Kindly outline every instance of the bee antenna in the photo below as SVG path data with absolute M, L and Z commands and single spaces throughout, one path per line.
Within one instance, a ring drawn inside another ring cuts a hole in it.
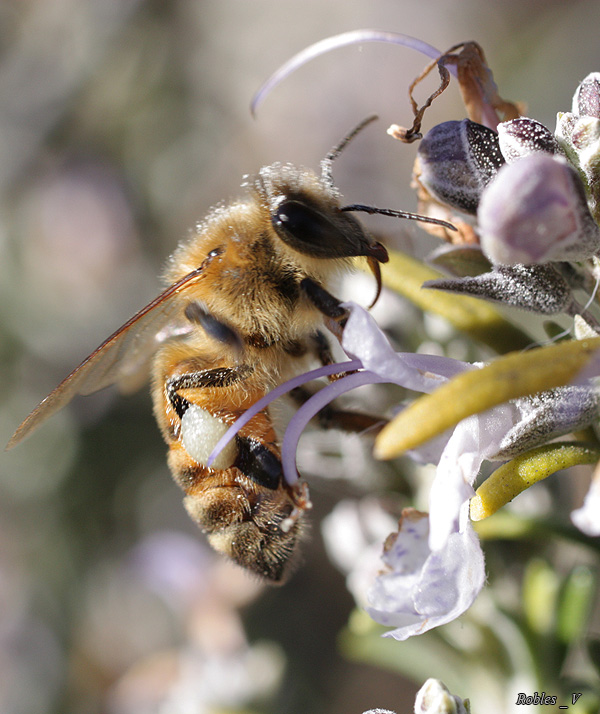
M 409 212 L 399 210 L 379 208 L 371 206 L 359 204 L 350 204 L 339 209 L 344 212 L 364 212 L 371 215 L 376 214 L 413 220 L 442 226 L 456 232 L 457 228 L 452 224 L 443 220 Z
M 351 140 L 369 124 L 378 119 L 378 115 L 371 115 L 362 121 L 356 126 L 334 147 L 330 151 L 321 162 L 321 179 L 331 187 L 333 187 L 332 165 L 334 161 L 345 148 Z

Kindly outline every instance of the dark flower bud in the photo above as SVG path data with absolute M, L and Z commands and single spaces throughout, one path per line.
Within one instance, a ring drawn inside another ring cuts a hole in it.
M 600 73 L 596 72 L 592 72 L 581 82 L 576 91 L 573 98 L 573 102 L 572 113 L 579 116 L 587 116 L 600 118 Z
M 506 161 L 511 163 L 532 153 L 539 152 L 544 152 L 552 154 L 562 153 L 560 146 L 551 131 L 538 121 L 522 117 L 498 124 L 498 136 L 500 149 Z
M 502 303 L 502 304 L 546 315 L 568 312 L 573 303 L 572 292 L 566 281 L 555 267 L 548 265 L 516 265 L 512 266 L 498 266 L 493 271 L 476 276 L 459 279 L 437 279 L 424 283 L 424 287 L 458 293 Z
M 478 213 L 481 246 L 485 254 L 493 263 L 509 265 L 581 260 L 591 257 L 600 250 L 600 232 L 589 211 L 583 185 L 576 171 L 563 159 L 543 153 L 534 153 L 512 164 L 506 164 L 483 193 Z
M 527 416 L 508 431 L 500 443 L 500 449 L 492 458 L 496 460 L 505 460 L 516 456 L 558 437 L 587 427 L 598 419 L 599 396 L 596 390 L 586 385 L 568 385 L 515 400 L 516 404 Z
M 466 119 L 460 121 L 448 121 L 433 127 L 421 141 L 418 152 L 418 157 L 421 173 L 418 179 L 432 195 L 441 202 L 466 213 L 475 214 L 482 191 L 491 180 L 504 162 L 499 147 L 497 133 L 482 125 Z

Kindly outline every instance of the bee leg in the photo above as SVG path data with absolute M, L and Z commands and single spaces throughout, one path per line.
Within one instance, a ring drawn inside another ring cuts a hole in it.
M 179 390 L 186 389 L 196 389 L 210 387 L 227 387 L 246 377 L 249 371 L 249 367 L 229 368 L 223 367 L 191 372 L 172 377 L 166 381 L 165 387 L 167 398 L 180 420 L 191 403 L 179 394 Z
M 214 317 L 200 301 L 193 301 L 186 306 L 184 313 L 187 319 L 191 322 L 200 325 L 210 337 L 232 348 L 241 353 L 243 350 L 243 341 L 237 330 L 226 323 Z
M 381 417 L 342 409 L 338 408 L 333 401 L 321 409 L 315 418 L 322 429 L 336 429 L 351 433 L 362 433 L 367 432 L 375 436 L 383 427 L 387 423 L 386 419 Z M 289 393 L 294 402 L 300 406 L 306 402 L 313 395 L 309 390 L 302 387 L 298 387 Z
M 316 355 L 320 362 L 323 366 L 333 364 L 334 360 L 330 345 L 325 335 L 321 331 L 317 331 L 312 335 L 312 339 L 314 346 Z
M 321 331 L 317 331 L 312 336 L 315 354 L 323 366 L 335 363 L 329 342 L 326 337 Z M 331 382 L 335 381 L 354 372 L 348 371 L 328 375 L 328 380 Z
M 341 306 L 341 301 L 330 293 L 317 282 L 309 278 L 304 278 L 300 283 L 300 287 L 312 303 L 325 317 L 330 319 L 327 323 L 328 328 L 335 334 L 338 339 L 341 339 L 342 330 L 346 323 L 350 312 Z

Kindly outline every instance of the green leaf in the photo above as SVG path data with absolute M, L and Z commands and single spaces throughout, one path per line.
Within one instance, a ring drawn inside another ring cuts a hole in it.
M 557 634 L 561 641 L 568 644 L 576 641 L 586 634 L 589 615 L 595 598 L 597 587 L 595 574 L 590 567 L 582 565 L 573 568 L 565 580 L 562 589 L 558 605 L 557 622 Z
M 560 442 L 541 446 L 517 457 L 495 470 L 480 486 L 471 500 L 470 507 L 471 520 L 478 521 L 487 518 L 526 489 L 560 470 L 576 465 L 596 463 L 600 458 L 600 447 L 579 442 Z
M 540 635 L 549 635 L 554 631 L 555 622 L 556 606 L 559 588 L 559 578 L 550 565 L 540 558 L 533 558 L 527 565 L 525 572 L 523 586 L 523 608 L 527 622 L 532 631 Z

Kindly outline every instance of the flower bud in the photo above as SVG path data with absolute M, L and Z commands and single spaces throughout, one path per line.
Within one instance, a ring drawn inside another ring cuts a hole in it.
M 468 714 L 470 711 L 469 700 L 463 700 L 459 697 L 451 694 L 447 687 L 439 680 L 429 678 L 419 691 L 416 697 L 414 710 L 415 714 Z
M 597 420 L 600 395 L 588 385 L 568 385 L 518 399 L 514 403 L 522 415 L 522 419 L 509 430 L 502 439 L 498 452 L 490 458 L 494 460 L 505 460 L 516 456 L 566 434 L 586 428 Z
M 461 121 L 448 121 L 433 127 L 423 139 L 419 147 L 418 156 L 421 173 L 418 178 L 428 191 L 438 200 L 464 212 L 475 214 L 482 191 L 494 176 L 499 168 L 504 162 L 499 148 L 497 134 L 483 125 L 465 119 Z
M 552 154 L 562 153 L 558 142 L 550 131 L 541 123 L 532 119 L 522 117 L 498 124 L 498 136 L 500 149 L 506 161 L 511 164 L 516 160 L 536 152 L 544 152 Z
M 585 178 L 590 196 L 590 209 L 596 219 L 600 220 L 600 118 L 593 116 L 578 116 L 567 112 L 558 114 L 556 130 L 555 134 L 572 163 L 581 170 Z
M 600 250 L 600 232 L 589 211 L 583 186 L 576 171 L 562 159 L 542 153 L 535 153 L 502 168 L 483 194 L 478 213 L 482 250 L 493 263 L 508 265 L 580 260 L 588 258 Z
M 591 72 L 579 85 L 574 95 L 573 99 L 572 114 L 583 117 L 591 117 L 600 118 L 600 73 L 596 72 Z

